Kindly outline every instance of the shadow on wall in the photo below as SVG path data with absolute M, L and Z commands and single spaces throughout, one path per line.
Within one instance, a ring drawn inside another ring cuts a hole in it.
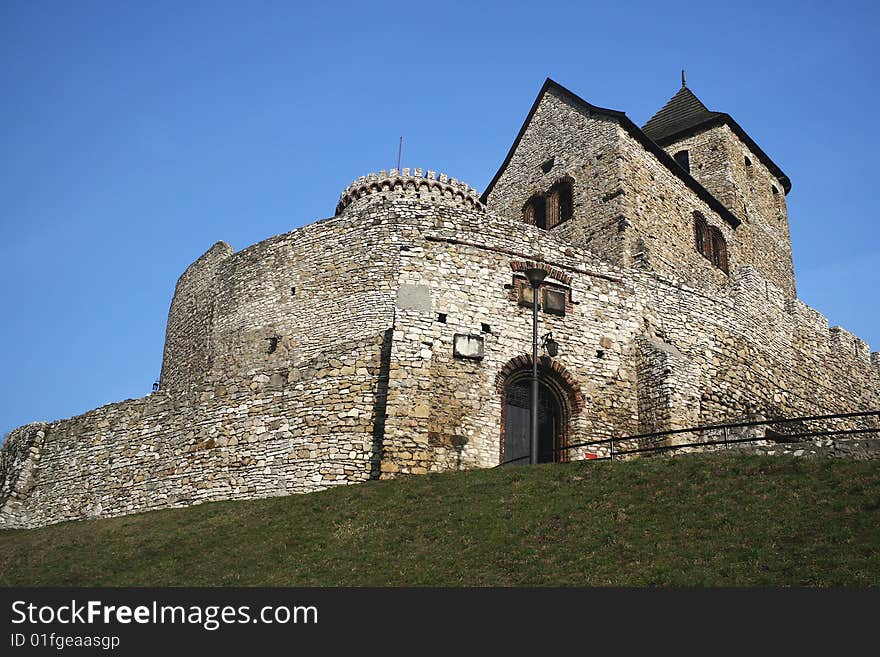
M 393 327 L 384 330 L 380 358 L 380 366 L 374 404 L 374 415 L 370 475 L 370 479 L 379 479 L 386 421 L 387 417 L 387 399 L 389 383 L 391 352 L 393 332 Z

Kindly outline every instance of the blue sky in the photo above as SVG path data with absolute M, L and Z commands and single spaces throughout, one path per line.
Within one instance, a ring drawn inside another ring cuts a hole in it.
M 546 76 L 554 79 L 596 105 L 622 110 L 641 125 L 678 90 L 680 69 L 687 68 L 689 87 L 713 110 L 729 112 L 793 180 L 788 201 L 799 297 L 880 350 L 880 312 L 877 307 L 880 253 L 873 197 L 880 141 L 873 117 L 878 100 L 880 10 L 870 2 L 709 3 L 553 2 L 318 3 L 305 9 L 295 2 L 4 2 L 0 4 L 0 353 L 0 434 L 29 421 L 69 417 L 103 404 L 147 394 L 160 371 L 166 316 L 178 275 L 220 238 L 238 249 L 332 214 L 341 190 L 357 176 L 395 165 L 399 135 L 404 135 L 404 165 L 442 170 L 482 190 L 496 171 Z

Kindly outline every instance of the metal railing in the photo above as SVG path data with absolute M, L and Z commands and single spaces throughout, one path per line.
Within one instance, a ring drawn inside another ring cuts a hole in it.
M 678 450 L 711 447 L 728 449 L 733 445 L 747 443 L 788 443 L 801 441 L 807 438 L 848 436 L 862 434 L 877 434 L 876 438 L 880 439 L 880 410 L 838 414 L 817 415 L 788 418 L 773 418 L 732 423 L 712 424 L 693 427 L 607 438 L 576 443 L 557 449 L 543 451 L 542 455 L 552 455 L 552 462 L 558 461 L 557 456 L 561 453 L 576 449 L 594 447 L 608 455 L 586 452 L 585 460 L 617 460 L 630 455 L 657 453 Z M 873 417 L 879 418 L 874 427 L 806 430 L 797 429 L 792 433 L 777 431 L 775 427 L 782 428 L 810 422 L 826 422 L 838 420 L 852 420 Z M 707 432 L 718 432 L 721 439 L 658 445 L 638 446 L 638 444 L 683 434 L 702 434 Z M 774 427 L 769 434 L 736 437 L 737 430 L 762 427 Z M 495 468 L 528 460 L 529 454 L 502 462 Z M 627 442 L 637 444 L 635 448 L 619 445 Z

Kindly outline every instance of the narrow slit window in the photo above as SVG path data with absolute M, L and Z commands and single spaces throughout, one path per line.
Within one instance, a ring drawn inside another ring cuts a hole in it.
M 685 150 L 674 153 L 673 158 L 679 165 L 682 168 L 687 172 L 690 173 L 689 151 Z

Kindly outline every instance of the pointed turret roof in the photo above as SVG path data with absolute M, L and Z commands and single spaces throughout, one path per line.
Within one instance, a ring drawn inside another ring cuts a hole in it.
M 679 133 L 708 121 L 723 116 L 719 113 L 710 111 L 687 86 L 683 86 L 643 127 L 643 132 L 654 141 L 658 142 L 669 136 Z
M 781 183 L 786 194 L 791 190 L 790 179 L 736 122 L 731 116 L 725 113 L 710 111 L 686 85 L 683 80 L 682 88 L 642 127 L 643 133 L 660 146 L 664 146 L 690 133 L 710 128 L 723 123 L 727 125 Z

